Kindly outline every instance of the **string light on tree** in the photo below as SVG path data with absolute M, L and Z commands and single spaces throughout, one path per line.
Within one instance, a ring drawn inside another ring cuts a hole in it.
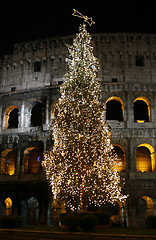
M 59 203 L 65 202 L 67 207 L 73 211 L 84 210 L 92 203 L 96 206 L 100 206 L 106 202 L 114 203 L 116 201 L 124 202 L 128 196 L 121 194 L 123 182 L 116 170 L 117 165 L 119 161 L 113 150 L 111 142 L 111 133 L 104 117 L 105 106 L 99 101 L 100 89 L 100 82 L 97 76 L 99 68 L 99 62 L 93 53 L 93 48 L 90 35 L 86 29 L 86 25 L 82 24 L 79 28 L 79 32 L 73 42 L 73 46 L 68 46 L 69 54 L 69 58 L 67 58 L 68 70 L 64 77 L 64 82 L 60 88 L 61 95 L 55 108 L 55 117 L 52 124 L 52 129 L 54 141 L 53 149 L 46 152 L 45 151 L 43 165 L 45 167 L 47 179 L 49 180 L 54 199 Z M 74 13 L 79 13 L 76 9 Z M 85 16 L 85 20 L 90 19 Z

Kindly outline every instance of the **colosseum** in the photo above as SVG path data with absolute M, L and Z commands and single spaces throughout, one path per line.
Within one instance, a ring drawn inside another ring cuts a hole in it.
M 0 120 L 0 215 L 22 215 L 25 224 L 41 224 L 45 223 L 49 224 L 53 224 L 55 212 L 52 202 L 44 171 L 41 166 L 43 156 L 43 152 L 51 147 L 53 143 L 52 137 L 50 131 L 50 124 L 55 104 L 59 96 L 59 88 L 63 81 L 63 76 L 67 72 L 66 57 L 68 57 L 68 52 L 66 44 L 72 44 L 73 36 L 67 36 L 63 37 L 55 37 L 33 41 L 15 44 L 12 54 L 0 56 L 0 111 L 1 115 Z M 152 34 L 112 33 L 103 33 L 101 34 L 92 34 L 95 55 L 99 58 L 101 67 L 99 73 L 99 77 L 101 80 L 101 91 L 100 100 L 106 104 L 106 119 L 111 128 L 112 136 L 112 140 L 115 150 L 122 162 L 122 164 L 118 170 L 125 179 L 125 184 L 124 191 L 129 195 L 126 207 L 121 206 L 118 215 L 121 220 L 126 219 L 128 226 L 133 226 L 144 227 L 147 216 L 156 215 L 156 168 L 155 164 L 156 132 L 155 124 L 156 116 L 156 35 Z M 60 212 L 66 211 L 63 207 L 56 210 Z

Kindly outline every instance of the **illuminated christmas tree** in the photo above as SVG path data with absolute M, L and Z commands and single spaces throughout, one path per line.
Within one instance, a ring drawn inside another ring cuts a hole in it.
M 64 77 L 64 82 L 60 88 L 61 97 L 59 99 L 55 109 L 55 117 L 52 124 L 54 143 L 53 149 L 46 152 L 44 156 L 43 166 L 45 167 L 47 179 L 49 180 L 54 199 L 59 203 L 65 202 L 67 207 L 73 211 L 76 211 L 81 209 L 85 210 L 90 203 L 96 206 L 100 206 L 106 202 L 114 203 L 116 201 L 124 202 L 127 197 L 121 193 L 122 185 L 122 181 L 116 169 L 118 162 L 119 162 L 111 144 L 111 134 L 110 129 L 106 123 L 104 115 L 105 109 L 104 105 L 99 101 L 100 89 L 100 83 L 97 75 L 99 68 L 99 64 L 98 59 L 94 57 L 90 34 L 86 31 L 86 25 L 82 24 L 72 46 L 68 46 L 69 56 L 67 60 L 68 66 L 68 71 Z

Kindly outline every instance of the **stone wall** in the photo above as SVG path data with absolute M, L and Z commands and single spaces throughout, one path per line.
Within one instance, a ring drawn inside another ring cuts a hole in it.
M 137 161 L 136 152 L 139 146 L 143 146 L 148 148 L 151 155 L 155 154 L 156 142 L 155 136 L 156 102 L 156 35 L 143 34 L 116 33 L 112 34 L 92 34 L 95 55 L 99 58 L 101 67 L 99 73 L 99 77 L 101 80 L 101 91 L 100 100 L 105 103 L 113 100 L 121 103 L 123 114 L 123 121 L 119 121 L 111 119 L 107 121 L 111 128 L 113 144 L 121 146 L 124 151 L 126 162 L 126 169 L 120 174 L 126 178 L 125 190 L 130 196 L 128 201 L 129 215 L 129 225 L 141 225 L 143 217 L 136 217 L 140 208 L 139 202 L 142 197 L 147 196 L 153 201 L 154 211 L 156 195 L 155 191 L 156 185 L 155 176 L 155 156 L 153 162 L 153 170 L 149 172 L 143 171 L 137 171 Z M 50 130 L 51 115 L 53 106 L 59 97 L 59 86 L 63 81 L 63 77 L 67 70 L 66 57 L 68 57 L 68 53 L 66 44 L 72 44 L 72 40 L 73 36 L 57 37 L 16 44 L 12 55 L 2 56 L 0 60 L 0 138 L 0 151 L 1 157 L 6 149 L 13 149 L 16 154 L 16 166 L 14 176 L 4 175 L 0 175 L 1 182 L 0 187 L 0 193 L 3 199 L 9 197 L 11 191 L 17 183 L 22 185 L 30 182 L 34 175 L 28 174 L 23 175 L 23 159 L 26 149 L 30 148 L 39 147 L 41 142 L 44 151 L 52 145 Z M 137 99 L 146 103 L 148 109 L 149 121 L 145 122 L 138 122 L 134 121 L 134 103 Z M 36 103 L 41 103 L 42 107 L 42 126 L 31 126 L 31 120 L 32 110 Z M 6 123 L 10 112 L 16 107 L 18 110 L 18 128 L 8 128 Z M 37 184 L 41 183 L 47 184 L 43 172 L 35 183 Z M 38 193 L 33 192 L 41 206 L 47 204 L 47 198 L 43 204 Z M 148 216 L 148 202 L 145 200 L 146 210 L 144 218 Z M 32 191 L 28 191 L 25 200 L 33 195 Z M 42 218 L 45 219 L 47 210 L 44 206 L 45 216 Z M 5 189 L 5 183 L 7 186 L 7 192 Z

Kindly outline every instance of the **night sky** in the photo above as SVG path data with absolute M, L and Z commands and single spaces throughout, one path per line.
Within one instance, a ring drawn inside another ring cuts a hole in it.
M 9 53 L 11 50 L 14 43 L 32 40 L 40 38 L 75 34 L 78 30 L 79 25 L 83 21 L 80 19 L 72 16 L 73 8 L 74 8 L 83 14 L 93 18 L 96 24 L 88 28 L 89 33 L 108 32 L 131 32 L 152 33 L 156 33 L 156 12 L 155 1 L 120 1 L 106 0 L 82 1 L 76 0 L 72 1 L 50 0 L 40 0 L 36 1 L 32 0 L 24 0 L 19 1 L 15 0 L 2 0 L 0 17 L 1 33 L 0 42 L 1 46 L 0 51 L 2 53 Z

